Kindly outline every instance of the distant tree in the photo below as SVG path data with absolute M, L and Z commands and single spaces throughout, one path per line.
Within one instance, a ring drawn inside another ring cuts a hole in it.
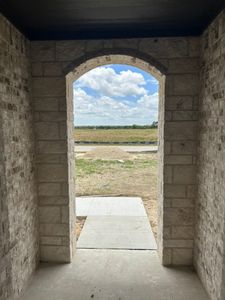
M 85 129 L 100 130 L 119 129 L 146 129 L 157 128 L 158 126 L 158 121 L 153 121 L 152 124 L 148 125 L 139 125 L 135 124 L 131 125 L 115 126 L 106 125 L 92 126 L 74 126 L 75 129 Z

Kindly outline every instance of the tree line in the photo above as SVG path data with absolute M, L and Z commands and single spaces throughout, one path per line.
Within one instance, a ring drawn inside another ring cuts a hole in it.
M 139 125 L 135 124 L 131 125 L 125 125 L 119 126 L 121 125 L 115 126 L 108 125 L 92 126 L 75 126 L 75 129 L 95 129 L 93 130 L 102 129 L 149 129 L 158 128 L 158 122 L 154 121 L 151 125 Z

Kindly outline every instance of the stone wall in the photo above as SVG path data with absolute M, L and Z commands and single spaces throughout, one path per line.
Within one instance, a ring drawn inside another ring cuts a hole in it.
M 159 182 L 160 188 L 159 207 L 159 253 L 165 265 L 192 265 L 193 251 L 194 218 L 196 189 L 196 152 L 199 84 L 199 38 L 153 38 L 143 39 L 79 41 L 36 41 L 31 43 L 31 50 L 33 85 L 33 97 L 35 109 L 35 123 L 38 172 L 38 184 L 41 244 L 41 259 L 45 261 L 70 261 L 72 255 L 73 243 L 74 219 L 71 213 L 71 207 L 73 210 L 74 191 L 68 193 L 68 174 L 70 174 L 70 182 L 73 182 L 74 172 L 72 164 L 73 156 L 71 146 L 72 100 L 67 97 L 66 104 L 66 73 L 79 74 L 99 65 L 102 56 L 106 63 L 116 63 L 110 59 L 110 54 L 118 54 L 128 56 L 135 65 L 137 57 L 146 63 L 137 66 L 151 72 L 153 66 L 165 75 L 164 95 L 161 97 L 163 102 L 160 113 L 161 130 L 160 137 L 160 167 Z M 68 172 L 67 154 L 69 154 L 69 168 Z M 86 61 L 90 61 L 92 65 L 87 66 Z M 71 94 L 70 88 L 68 85 L 67 90 Z
M 225 10 L 214 21 L 205 32 L 202 37 L 201 64 L 201 83 L 200 106 L 200 117 L 199 128 L 200 134 L 198 152 L 199 171 L 198 174 L 198 202 L 196 208 L 197 215 L 196 220 L 195 257 L 195 265 L 199 275 L 212 299 L 219 300 L 225 299 L 225 218 L 225 71 Z
M 34 138 L 32 121 L 30 75 L 30 68 L 28 58 L 27 49 L 29 45 L 25 39 L 4 17 L 0 16 L 0 170 L 1 174 L 0 185 L 0 299 L 4 300 L 11 296 L 17 296 L 21 291 L 36 267 L 38 259 L 37 208 L 37 195 L 34 174 Z

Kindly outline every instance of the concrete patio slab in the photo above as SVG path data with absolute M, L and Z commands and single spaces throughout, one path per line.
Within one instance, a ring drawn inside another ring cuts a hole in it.
M 161 266 L 156 251 L 140 251 L 118 250 L 80 250 L 78 249 L 72 264 L 60 264 L 56 265 L 52 264 L 42 264 L 39 269 L 34 275 L 32 280 L 28 288 L 20 300 L 88 300 L 92 299 L 101 300 L 189 300 L 207 300 L 209 299 L 195 273 L 190 269 L 186 268 L 172 269 Z
M 132 145 L 118 145 L 114 146 L 110 145 L 110 147 L 116 147 L 121 149 L 127 152 L 132 153 L 140 153 L 153 152 L 157 152 L 158 150 L 158 146 L 156 145 L 136 145 L 138 146 Z M 92 150 L 96 148 L 106 147 L 108 145 L 102 145 L 104 146 L 98 145 L 75 145 L 75 147 L 74 148 L 76 153 L 85 153 Z
M 138 216 L 140 217 L 126 216 L 88 216 L 85 223 L 78 240 L 77 244 L 77 248 L 86 249 L 143 249 L 141 250 L 148 249 L 154 250 L 158 248 L 157 247 L 154 236 L 151 229 L 149 222 L 148 217 Z
M 139 197 L 76 197 L 76 216 L 96 216 L 100 215 L 104 216 L 146 216 L 146 212 L 141 198 Z

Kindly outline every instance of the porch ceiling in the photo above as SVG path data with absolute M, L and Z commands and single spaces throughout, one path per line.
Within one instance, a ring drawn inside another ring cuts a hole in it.
M 211 21 L 225 6 L 225 0 L 138 0 L 37 0 L 0 0 L 0 9 L 3 14 L 23 32 L 26 36 L 32 40 L 45 39 L 69 39 L 112 38 L 135 37 L 170 36 L 200 35 Z

